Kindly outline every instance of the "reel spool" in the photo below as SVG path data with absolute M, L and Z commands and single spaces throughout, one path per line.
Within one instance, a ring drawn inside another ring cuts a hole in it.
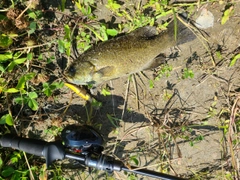
M 61 136 L 65 146 L 71 151 L 76 153 L 80 153 L 86 155 L 90 153 L 99 154 L 104 150 L 104 146 L 103 148 L 104 142 L 103 137 L 94 129 L 92 127 L 85 125 L 81 126 L 77 125 L 69 125 L 64 128 L 61 134 Z

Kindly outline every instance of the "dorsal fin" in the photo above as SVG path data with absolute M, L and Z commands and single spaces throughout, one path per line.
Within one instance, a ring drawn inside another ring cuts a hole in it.
M 156 27 L 152 26 L 144 26 L 146 27 L 142 27 L 137 29 L 129 34 L 129 35 L 137 37 L 149 38 L 153 37 L 157 35 L 157 32 Z

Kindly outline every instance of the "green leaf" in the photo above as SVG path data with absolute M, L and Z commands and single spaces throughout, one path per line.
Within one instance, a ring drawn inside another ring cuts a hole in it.
M 22 76 L 18 81 L 18 83 L 16 87 L 16 89 L 24 89 L 26 80 L 25 77 L 26 76 Z
M 13 59 L 17 59 L 24 53 L 20 51 L 19 51 L 15 53 L 14 54 Z
M 38 60 L 43 60 L 43 54 L 42 53 L 38 56 Z
M 11 161 L 13 164 L 18 162 L 19 158 L 18 160 L 18 157 L 14 156 L 11 158 Z
M 87 6 L 87 11 L 88 15 L 91 14 L 92 10 L 91 11 L 91 6 Z
M 32 12 L 28 13 L 28 16 L 33 19 L 36 20 L 37 16 L 36 16 L 35 12 Z
M 31 52 L 27 54 L 27 60 L 32 60 L 33 58 L 33 53 Z
M 233 6 L 230 6 L 229 8 L 225 10 L 222 18 L 221 23 L 223 26 L 229 19 L 229 18 L 233 13 Z
M 114 127 L 118 128 L 118 125 L 115 124 L 116 121 L 119 121 L 119 119 L 111 116 L 110 114 L 107 114 L 107 117 L 110 122 L 111 122 Z
M 29 94 L 28 92 L 28 97 L 31 99 L 36 99 L 38 96 L 36 92 L 30 92 Z
M 65 9 L 66 0 L 61 0 L 61 11 L 63 12 Z
M 13 60 L 8 66 L 8 71 L 11 72 L 16 65 L 21 64 L 25 62 L 27 58 L 25 57 L 23 58 L 21 58 Z
M 21 154 L 22 153 L 18 151 L 14 151 L 12 156 L 11 157 L 11 161 L 13 164 L 19 162 L 19 158 L 20 160 L 22 158 Z
M 149 80 L 149 87 L 150 89 L 154 88 L 154 81 L 153 80 Z
M 64 38 L 68 40 L 69 42 L 71 39 L 71 31 L 68 25 L 66 25 L 64 26 L 65 34 Z
M 13 40 L 8 36 L 4 34 L 1 34 L 0 37 L 0 47 L 5 48 L 9 47 L 13 42 Z
M 64 46 L 65 44 L 65 47 L 67 56 L 70 56 L 71 50 L 71 42 L 65 42 Z
M 8 68 L 7 68 L 10 73 L 16 65 L 16 64 L 13 60 L 8 66 Z
M 82 8 L 81 3 L 80 3 L 76 1 L 75 0 L 75 4 L 80 11 Z
M 6 121 L 7 125 L 12 126 L 14 124 L 13 121 L 12 117 L 9 113 L 6 117 Z
M 4 73 L 5 72 L 5 68 L 0 64 L 0 71 Z
M 43 88 L 42 92 L 48 97 L 49 97 L 53 94 L 52 93 L 49 83 L 43 83 Z
M 24 75 L 26 80 L 30 80 L 35 77 L 36 73 L 32 72 L 30 73 L 28 73 Z
M 6 62 L 8 60 L 13 58 L 13 54 L 11 52 L 7 52 L 4 54 L 0 54 L 0 60 L 1 64 L 2 62 Z
M 192 148 L 194 145 L 193 141 L 190 141 L 189 143 Z
M 8 166 L 3 169 L 1 174 L 3 175 L 1 176 L 7 177 L 14 173 L 15 171 L 13 167 L 9 166 Z
M 99 109 L 101 106 L 102 108 L 102 102 L 100 102 L 95 99 L 93 99 L 91 103 L 91 104 L 94 108 Z
M 82 6 L 80 10 L 81 10 L 82 14 L 86 16 L 90 15 L 92 11 L 91 8 L 91 6 Z
M 128 174 L 127 180 L 138 180 L 138 179 L 135 174 Z
M 43 84 L 44 89 L 45 88 L 49 88 L 49 83 L 45 82 Z
M 122 5 L 115 3 L 113 3 L 112 6 L 112 8 L 116 10 L 122 7 L 120 6 Z
M 196 139 L 196 140 L 200 141 L 204 140 L 204 136 L 200 135 L 198 135 Z
M 19 92 L 19 90 L 15 88 L 10 88 L 8 89 L 4 92 L 11 93 L 15 93 Z
M 0 15 L 0 20 L 4 20 L 8 18 L 7 17 L 1 14 Z
M 0 158 L 0 169 L 3 165 L 3 161 L 1 157 Z
M 6 124 L 10 126 L 14 125 L 13 124 L 13 120 L 11 115 L 9 114 L 5 114 L 7 115 L 3 115 L 0 120 L 0 124 Z
M 17 64 L 21 64 L 23 63 L 28 59 L 26 57 L 22 58 L 16 59 L 13 61 Z
M 50 86 L 49 83 L 43 83 L 43 88 L 42 92 L 47 96 L 48 96 L 48 97 L 52 95 L 52 91 L 56 90 L 54 89 L 62 88 L 64 86 L 64 82 L 59 82 L 61 83 L 57 82 L 53 82 Z
M 132 156 L 131 155 L 130 160 L 134 162 L 136 166 L 137 165 L 138 167 L 139 162 L 136 156 Z
M 54 82 L 48 87 L 52 90 L 54 90 L 58 88 L 62 88 L 64 86 L 64 82 L 59 82 L 61 83 L 58 82 Z
M 184 68 L 182 78 L 185 79 L 190 78 L 194 78 L 194 74 L 193 71 L 188 69 L 189 68 Z
M 37 23 L 35 22 L 31 22 L 29 26 L 30 30 L 29 29 L 28 34 L 31 34 L 35 32 L 37 25 Z
M 182 126 L 181 129 L 182 132 L 184 132 L 188 129 L 187 128 L 186 126 Z
M 36 100 L 34 99 L 29 99 L 28 104 L 28 105 L 31 109 L 35 111 L 38 110 L 38 104 Z
M 109 89 L 110 88 L 103 88 L 101 92 L 101 94 L 105 96 L 110 95 L 111 95 L 111 93 Z
M 45 88 L 47 89 L 43 89 L 43 93 L 48 97 L 50 97 L 52 94 L 52 92 L 50 88 Z
M 106 31 L 108 35 L 112 36 L 116 36 L 118 33 L 119 32 L 115 29 L 107 29 Z
M 65 41 L 61 40 L 58 40 L 58 49 L 60 53 L 64 53 L 65 51 L 65 44 L 64 46 Z
M 18 80 L 18 85 L 17 83 L 16 89 L 19 89 L 20 90 L 25 88 L 25 84 L 27 81 L 32 79 L 36 74 L 32 72 L 33 73 L 29 73 L 24 75 Z
M 108 35 L 106 31 L 106 28 L 103 24 L 100 29 L 101 40 L 102 39 L 104 41 L 108 40 Z
M 25 104 L 27 101 L 27 99 L 20 96 L 15 98 L 14 97 L 14 101 L 18 104 Z
M 3 115 L 0 119 L 0 124 L 6 124 L 6 115 Z
M 237 60 L 240 59 L 240 54 L 238 54 L 234 56 L 231 61 L 229 65 L 229 67 L 230 67 L 234 66 Z
M 60 81 L 62 82 L 54 82 L 50 85 L 54 85 L 56 89 L 57 88 L 62 88 L 64 86 L 64 82 Z

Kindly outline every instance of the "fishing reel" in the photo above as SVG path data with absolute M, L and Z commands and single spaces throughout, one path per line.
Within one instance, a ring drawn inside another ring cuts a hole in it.
M 70 152 L 77 153 L 85 155 L 92 154 L 101 154 L 104 149 L 104 141 L 102 136 L 95 129 L 91 127 L 86 125 L 82 126 L 78 125 L 69 125 L 64 128 L 61 134 L 61 136 L 64 145 Z
M 96 130 L 89 126 L 69 125 L 63 129 L 61 136 L 63 141 L 48 142 L 41 140 L 26 138 L 19 137 L 15 135 L 10 134 L 6 134 L 0 137 L 0 145 L 3 147 L 9 147 L 27 152 L 27 153 L 32 154 L 38 156 L 45 157 L 47 169 L 51 165 L 53 161 L 57 160 L 61 160 L 66 158 L 75 160 L 79 162 L 83 165 L 87 167 L 95 168 L 101 170 L 111 173 L 114 171 L 124 171 L 143 175 L 164 180 L 184 180 L 178 177 L 149 170 L 144 168 L 140 168 L 133 166 L 125 166 L 123 162 L 119 160 L 114 159 L 113 157 L 102 154 L 104 141 L 102 137 Z

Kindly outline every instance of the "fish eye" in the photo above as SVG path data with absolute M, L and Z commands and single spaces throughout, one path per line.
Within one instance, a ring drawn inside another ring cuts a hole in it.
M 75 67 L 73 65 L 71 66 L 70 66 L 68 70 L 69 74 L 71 74 L 73 77 L 75 75 L 76 71 Z

